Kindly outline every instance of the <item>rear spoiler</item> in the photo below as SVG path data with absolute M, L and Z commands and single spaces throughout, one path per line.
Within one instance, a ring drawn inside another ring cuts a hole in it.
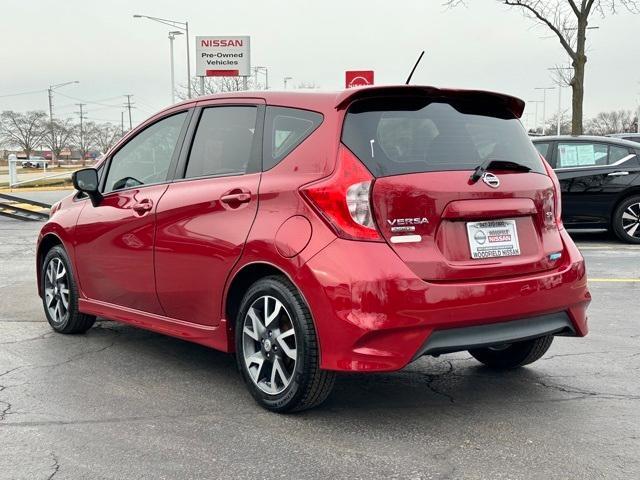
M 517 118 L 521 118 L 525 105 L 524 101 L 516 97 L 494 92 L 474 90 L 443 89 L 426 86 L 401 85 L 399 86 L 378 86 L 347 89 L 339 93 L 336 99 L 336 109 L 343 109 L 356 100 L 387 96 L 415 96 L 446 100 L 455 100 L 504 107 Z

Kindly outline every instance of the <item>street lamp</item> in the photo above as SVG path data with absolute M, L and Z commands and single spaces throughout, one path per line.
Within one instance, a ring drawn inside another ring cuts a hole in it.
M 537 131 L 538 111 L 538 105 L 543 102 L 540 100 L 528 100 L 527 103 L 534 103 L 536 106 L 535 113 L 534 126 L 534 130 L 536 133 L 537 135 Z
M 546 91 L 555 89 L 555 87 L 536 87 L 535 90 L 542 90 L 543 92 L 543 101 L 542 99 L 543 107 L 543 114 L 542 131 L 542 135 L 546 134 L 545 133 L 546 121 Z
M 269 90 L 268 79 L 268 68 L 264 66 L 255 66 L 254 69 L 256 87 L 258 83 L 258 75 L 260 72 L 264 72 L 265 78 L 265 90 Z
M 173 43 L 175 38 L 175 36 L 182 35 L 182 31 L 170 31 L 168 35 L 170 42 L 170 55 L 171 77 L 171 96 L 172 104 L 176 103 L 175 102 L 175 83 L 174 62 L 174 47 Z
M 53 118 L 53 91 L 58 88 L 73 84 L 77 84 L 80 82 L 77 80 L 74 81 L 66 82 L 49 86 L 48 91 L 49 112 L 50 116 L 50 124 L 51 146 L 51 158 L 52 166 L 57 161 L 54 147 L 55 145 L 55 136 Z
M 294 78 L 290 76 L 286 76 L 285 78 L 284 76 L 284 88 L 286 91 L 287 87 L 288 81 L 292 80 Z
M 135 14 L 134 13 L 133 18 L 143 18 L 158 22 L 180 30 L 185 32 L 186 36 L 186 44 L 187 66 L 187 72 L 188 80 L 187 84 L 188 94 L 188 98 L 192 98 L 191 85 L 190 55 L 189 38 L 189 29 L 188 22 L 183 22 L 155 17 L 145 15 Z

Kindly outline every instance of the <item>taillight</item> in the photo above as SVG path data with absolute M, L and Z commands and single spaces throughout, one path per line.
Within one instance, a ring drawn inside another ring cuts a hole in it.
M 561 217 L 562 212 L 561 203 L 561 194 L 560 185 L 557 176 L 552 168 L 541 154 L 540 157 L 545 167 L 547 174 L 552 180 L 554 192 L 552 196 L 553 198 L 553 219 L 558 228 L 563 228 L 563 225 Z M 545 220 L 546 223 L 546 217 Z
M 334 171 L 329 177 L 305 186 L 299 189 L 303 196 L 317 212 L 321 215 L 340 237 L 355 240 L 383 241 L 374 222 L 370 198 L 374 178 L 352 152 L 342 145 L 339 150 L 337 164 Z

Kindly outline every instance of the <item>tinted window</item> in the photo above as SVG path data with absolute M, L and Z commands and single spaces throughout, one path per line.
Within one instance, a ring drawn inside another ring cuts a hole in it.
M 375 176 L 382 176 L 421 172 L 449 170 L 472 170 L 487 159 L 504 160 L 520 163 L 539 173 L 545 173 L 543 164 L 520 122 L 507 110 L 495 105 L 477 105 L 466 102 L 445 102 L 422 98 L 387 98 L 356 102 L 349 108 L 343 130 L 342 140 Z
M 216 107 L 204 109 L 202 113 L 192 145 L 187 166 L 186 178 L 190 178 L 206 176 L 244 174 L 252 159 L 253 144 L 256 122 L 257 110 L 256 106 L 233 106 L 231 107 Z
M 538 151 L 545 159 L 550 160 L 546 157 L 548 156 L 549 143 L 539 143 L 537 142 L 533 144 Z
M 263 163 L 263 170 L 268 170 L 273 167 L 291 152 L 295 148 L 303 142 L 323 121 L 323 116 L 318 113 L 299 109 L 279 107 L 268 107 L 265 122 L 265 133 Z
M 608 147 L 604 144 L 581 142 L 569 142 L 565 143 L 559 142 L 557 149 L 557 168 L 587 167 L 592 166 L 600 166 L 607 165 L 608 161 Z
M 104 191 L 108 192 L 141 185 L 162 182 L 166 180 L 171 161 L 187 112 L 182 112 L 157 122 L 139 133 L 127 143 L 112 157 L 107 176 Z
M 611 145 L 609 148 L 609 164 L 612 164 L 624 158 L 629 156 L 630 153 L 628 148 L 624 147 L 617 146 Z

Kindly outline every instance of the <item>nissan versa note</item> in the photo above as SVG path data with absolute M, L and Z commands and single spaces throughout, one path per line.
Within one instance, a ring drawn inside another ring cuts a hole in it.
M 531 144 L 519 120 L 525 104 L 517 98 L 497 93 L 412 86 L 357 88 L 339 92 L 236 92 L 187 101 L 162 111 L 129 133 L 95 167 L 77 171 L 72 178 L 77 192 L 53 206 L 50 219 L 41 230 L 37 248 L 38 285 L 47 319 L 57 333 L 82 333 L 91 327 L 98 315 L 236 354 L 238 367 L 252 395 L 265 408 L 280 412 L 302 410 L 320 404 L 331 392 L 336 372 L 374 372 L 398 370 L 422 356 L 465 351 L 490 368 L 509 369 L 535 362 L 547 351 L 555 335 L 586 336 L 589 298 L 584 260 L 561 224 L 559 185 L 554 172 Z

